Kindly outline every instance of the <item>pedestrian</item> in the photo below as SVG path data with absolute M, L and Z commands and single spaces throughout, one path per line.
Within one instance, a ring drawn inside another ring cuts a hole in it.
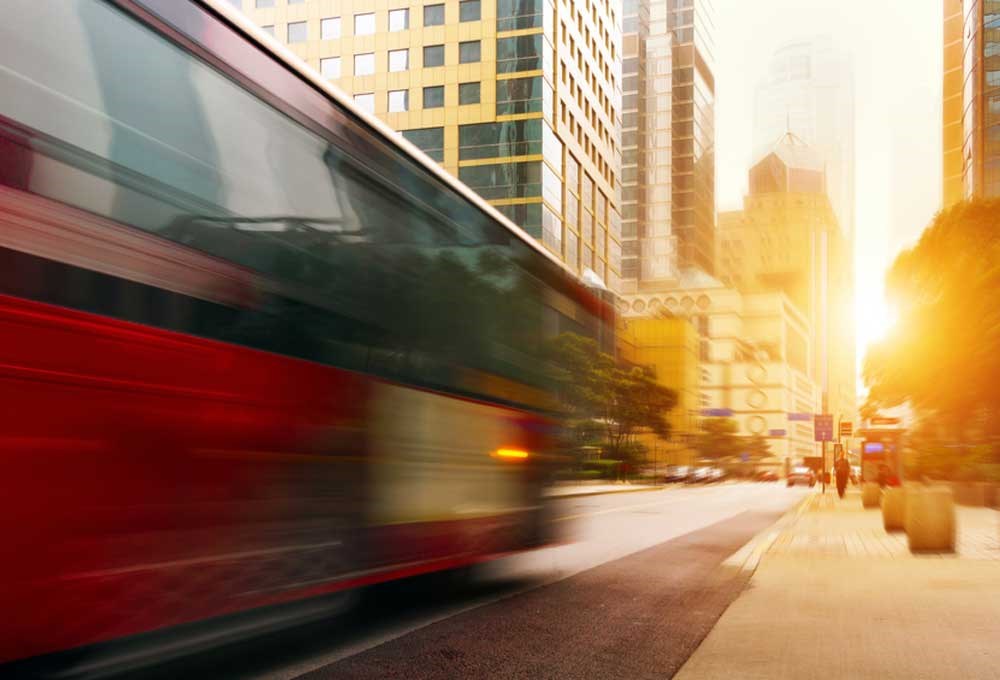
M 841 450 L 841 455 L 835 462 L 835 471 L 837 490 L 839 497 L 843 499 L 850 471 L 850 465 L 844 452 Z

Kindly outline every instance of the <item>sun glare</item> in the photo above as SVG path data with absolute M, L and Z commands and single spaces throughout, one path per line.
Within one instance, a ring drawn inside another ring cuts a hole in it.
M 883 295 L 880 290 L 878 293 L 866 294 L 859 294 L 856 299 L 855 308 L 856 332 L 859 359 L 871 345 L 881 340 L 886 336 L 894 321 L 895 315 L 884 299 Z

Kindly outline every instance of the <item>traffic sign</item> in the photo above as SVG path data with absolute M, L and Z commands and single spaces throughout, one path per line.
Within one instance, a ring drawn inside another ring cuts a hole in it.
M 848 438 L 852 436 L 853 432 L 853 426 L 852 422 L 846 421 L 841 421 L 839 427 L 839 433 L 842 438 Z
M 785 429 L 770 429 L 768 432 L 768 436 L 773 437 L 782 437 L 786 436 L 787 432 Z
M 816 414 L 814 418 L 814 441 L 820 442 L 833 440 L 833 416 L 829 414 Z
M 813 421 L 813 414 L 809 413 L 788 413 L 788 421 Z

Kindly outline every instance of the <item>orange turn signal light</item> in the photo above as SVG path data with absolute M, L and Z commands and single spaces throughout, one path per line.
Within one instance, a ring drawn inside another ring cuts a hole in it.
M 510 448 L 502 448 L 495 451 L 492 455 L 497 458 L 510 460 L 519 459 L 525 459 L 529 457 L 529 453 L 523 450 Z

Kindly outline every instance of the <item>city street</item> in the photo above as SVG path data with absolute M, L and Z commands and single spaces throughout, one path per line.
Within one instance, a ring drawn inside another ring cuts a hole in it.
M 505 559 L 483 569 L 470 582 L 435 576 L 369 590 L 346 615 L 219 650 L 160 670 L 158 677 L 211 674 L 217 677 L 258 678 L 446 678 L 669 677 L 684 663 L 746 583 L 749 573 L 721 563 L 808 493 L 804 488 L 788 489 L 778 484 L 727 483 L 709 486 L 676 486 L 657 491 L 568 498 L 556 501 L 555 521 L 566 531 L 566 544 Z

